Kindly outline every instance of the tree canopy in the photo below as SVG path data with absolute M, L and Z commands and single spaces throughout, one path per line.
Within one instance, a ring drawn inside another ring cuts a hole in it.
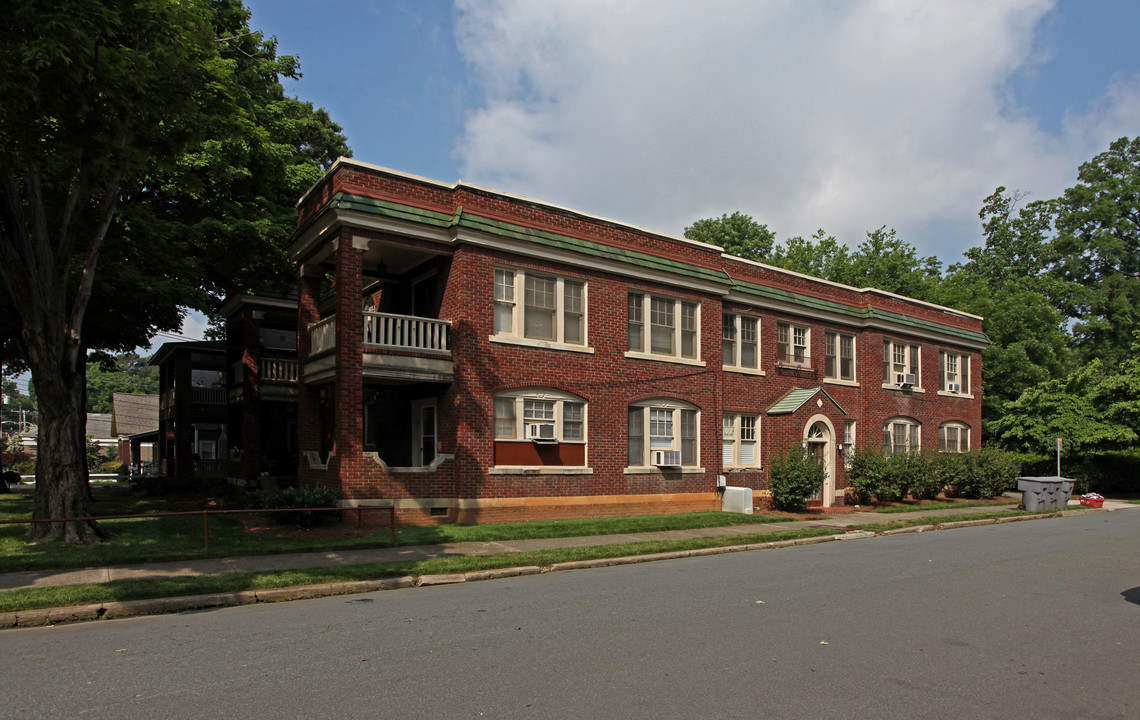
M 752 260 L 763 261 L 771 254 L 775 241 L 775 236 L 766 225 L 760 224 L 748 215 L 736 212 L 730 215 L 724 214 L 719 218 L 701 219 L 684 229 L 684 236 L 689 239 L 720 246 L 728 253 Z
M 339 130 L 325 112 L 285 95 L 279 79 L 299 75 L 295 58 L 276 55 L 276 42 L 248 28 L 249 13 L 238 0 L 78 0 L 63 7 L 45 0 L 30 0 L 11 6 L 0 29 L 0 175 L 0 276 L 19 331 L 0 326 L 33 374 L 41 413 L 35 517 L 80 517 L 88 514 L 81 425 L 88 349 L 126 350 L 146 343 L 157 330 L 177 330 L 184 305 L 209 310 L 221 295 L 282 274 L 286 266 L 282 247 L 294 224 L 293 202 L 337 155 L 349 153 Z M 81 522 L 35 525 L 34 536 L 82 542 L 97 540 L 98 528 Z

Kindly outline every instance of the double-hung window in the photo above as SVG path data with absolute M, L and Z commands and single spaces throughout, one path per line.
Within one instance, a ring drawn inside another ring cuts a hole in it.
M 722 322 L 722 362 L 725 367 L 748 369 L 759 369 L 758 337 L 759 333 L 759 319 L 754 317 L 725 313 Z
M 921 448 L 921 424 L 910 418 L 898 417 L 887 421 L 884 426 L 884 448 L 890 453 L 917 451 Z
M 970 359 L 969 355 L 942 351 L 940 355 L 940 389 L 944 392 L 955 394 L 969 395 Z
M 758 467 L 760 463 L 759 438 L 760 419 L 757 415 L 743 414 L 724 414 L 722 422 L 722 465 L 726 467 Z
M 883 384 L 902 387 L 921 387 L 920 346 L 889 340 L 884 340 L 883 349 Z
M 629 467 L 666 466 L 696 467 L 699 462 L 699 411 L 689 404 L 671 400 L 657 400 L 633 405 L 628 408 L 628 463 Z
M 854 360 L 855 348 L 855 339 L 853 335 L 834 332 L 825 332 L 825 377 L 829 379 L 851 381 L 855 380 Z
M 495 272 L 495 297 L 494 330 L 498 338 L 517 338 L 564 345 L 581 346 L 585 344 L 585 300 L 586 286 L 582 281 L 530 271 L 498 268 Z
M 810 366 L 810 331 L 808 327 L 787 323 L 777 323 L 777 361 L 785 365 Z
M 943 453 L 963 453 L 968 452 L 970 447 L 969 426 L 958 422 L 949 422 L 939 427 L 939 450 Z
M 699 304 L 690 302 L 640 293 L 630 293 L 628 297 L 628 317 L 627 322 L 629 350 L 634 353 L 694 360 L 699 359 Z

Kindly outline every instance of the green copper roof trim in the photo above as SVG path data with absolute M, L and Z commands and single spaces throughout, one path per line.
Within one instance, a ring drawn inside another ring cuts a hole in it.
M 814 310 L 823 311 L 865 320 L 876 319 L 886 320 L 920 330 L 937 332 L 977 343 L 990 344 L 984 333 L 964 329 L 928 320 L 912 317 L 889 311 L 868 307 L 855 307 L 828 300 L 800 294 L 781 289 L 764 286 L 736 279 L 735 284 L 736 289 L 746 294 L 785 302 Z
M 795 293 L 790 291 L 757 284 L 741 280 L 734 280 L 735 287 L 743 293 L 774 300 L 778 300 L 814 309 L 865 319 L 871 317 L 869 309 L 864 307 L 856 307 L 816 297 Z
M 706 268 L 633 250 L 611 247 L 595 242 L 530 228 L 471 214 L 459 206 L 452 215 L 338 191 L 328 203 L 331 208 L 354 210 L 442 228 L 459 226 L 503 237 L 508 237 L 626 264 L 725 285 L 745 294 L 795 305 L 815 311 L 822 311 L 864 320 L 879 318 L 921 330 L 939 332 L 976 343 L 989 344 L 985 334 L 878 309 L 851 306 L 833 301 L 731 278 L 723 271 Z
M 411 207 L 387 201 L 339 192 L 331 199 L 328 207 L 355 210 L 438 227 L 460 226 L 500 236 L 523 240 L 545 246 L 568 250 L 574 252 L 726 285 L 732 282 L 723 271 L 705 268 L 674 260 L 632 250 L 610 247 L 602 244 L 487 218 L 464 211 L 461 207 L 452 215 Z
M 479 216 L 465 212 L 459 222 L 460 226 L 502 236 L 534 242 L 538 244 L 643 267 L 700 279 L 724 285 L 730 284 L 731 280 L 723 271 L 701 267 L 678 261 L 628 249 L 617 248 L 586 240 L 520 226 Z
M 441 227 L 450 227 L 457 223 L 457 216 L 412 207 L 373 198 L 369 198 L 340 192 L 335 195 L 328 204 L 330 208 L 354 210 Z
M 988 337 L 983 333 L 941 324 L 926 320 L 914 318 L 885 310 L 871 308 L 871 317 L 887 320 L 896 323 L 925 330 L 933 330 L 972 342 L 990 345 Z

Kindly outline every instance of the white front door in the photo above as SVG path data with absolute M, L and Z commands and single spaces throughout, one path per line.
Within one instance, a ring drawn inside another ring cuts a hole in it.
M 835 450 L 834 433 L 828 420 L 812 418 L 806 427 L 805 438 L 806 448 L 813 458 L 823 466 L 825 473 L 825 478 L 822 488 L 812 499 L 821 500 L 824 507 L 834 506 L 835 496 Z

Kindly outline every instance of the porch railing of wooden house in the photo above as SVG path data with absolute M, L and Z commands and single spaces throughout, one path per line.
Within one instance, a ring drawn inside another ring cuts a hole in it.
M 267 382 L 286 383 L 296 383 L 298 378 L 298 361 L 289 359 L 269 358 L 261 358 L 260 363 L 260 379 Z

